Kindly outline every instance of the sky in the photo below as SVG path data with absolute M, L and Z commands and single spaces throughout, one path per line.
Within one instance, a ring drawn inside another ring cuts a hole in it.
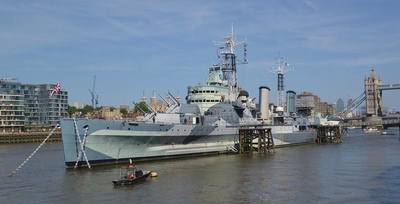
M 99 96 L 99 106 L 112 105 L 118 107 L 123 104 L 132 106 L 132 101 L 139 101 L 143 94 L 149 98 L 154 90 L 160 94 L 171 93 L 185 98 L 188 86 L 205 82 L 209 67 L 218 63 L 214 41 L 223 41 L 222 37 L 230 34 L 232 23 L 237 41 L 247 40 L 248 46 L 247 58 L 248 64 L 238 66 L 239 85 L 248 91 L 251 97 L 258 97 L 258 86 L 267 86 L 271 88 L 271 101 L 276 103 L 277 75 L 267 71 L 276 66 L 275 58 L 280 54 L 293 70 L 285 74 L 285 90 L 293 90 L 297 92 L 310 91 L 321 97 L 322 101 L 334 103 L 341 97 L 345 102 L 350 98 L 357 98 L 364 90 L 363 80 L 370 72 L 372 67 L 381 76 L 384 84 L 400 84 L 400 11 L 400 0 L 348 0 L 328 1 L 298 0 L 210 1 L 206 0 L 180 1 L 136 1 L 132 0 L 60 1 L 10 1 L 0 1 L 0 78 L 18 77 L 21 83 L 45 83 L 56 84 L 60 79 L 61 87 L 69 92 L 69 101 L 71 105 L 75 102 L 91 104 L 91 96 L 88 89 L 92 89 L 94 76 L 96 76 L 96 92 Z M 386 108 L 400 110 L 400 89 L 383 92 L 383 103 Z M 239 60 L 243 58 L 240 45 L 237 52 Z

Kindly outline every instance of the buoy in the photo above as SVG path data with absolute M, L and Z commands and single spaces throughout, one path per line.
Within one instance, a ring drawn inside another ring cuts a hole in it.
M 157 177 L 158 176 L 157 172 L 152 172 L 151 175 L 151 177 Z

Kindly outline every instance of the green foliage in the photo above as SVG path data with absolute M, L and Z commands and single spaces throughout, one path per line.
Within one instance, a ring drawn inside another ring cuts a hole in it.
M 90 105 L 86 105 L 83 109 L 77 109 L 76 107 L 72 106 L 70 106 L 68 105 L 67 111 L 69 115 L 71 115 L 77 112 L 81 112 L 84 116 L 85 115 L 88 113 L 94 112 L 95 109 L 91 106 Z M 101 109 L 101 107 L 97 107 L 96 110 L 96 111 Z
M 81 111 L 83 115 L 85 115 L 90 112 L 93 112 L 94 110 L 94 108 L 92 106 L 88 105 L 86 105 Z
M 116 109 L 114 107 L 110 107 L 110 111 L 112 112 Z
M 125 114 L 128 112 L 125 108 L 121 108 L 120 111 L 120 113 Z
M 142 110 L 147 113 L 150 113 L 151 112 L 144 103 L 146 102 L 141 102 L 137 104 L 136 104 L 134 108 L 134 113 L 141 112 L 139 113 L 143 113 L 139 110 L 141 109 Z M 140 109 L 139 108 L 137 107 L 140 107 Z
M 78 111 L 78 109 L 76 107 L 72 106 L 70 106 L 68 105 L 67 111 L 69 115 L 71 115 Z

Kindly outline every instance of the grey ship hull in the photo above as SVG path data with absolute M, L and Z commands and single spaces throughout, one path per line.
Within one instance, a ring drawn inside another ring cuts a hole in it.
M 84 147 L 85 152 L 91 165 L 112 163 L 119 162 L 125 162 L 131 158 L 137 160 L 148 160 L 182 156 L 187 156 L 195 154 L 201 154 L 216 153 L 226 151 L 234 145 L 235 139 L 237 142 L 238 126 L 226 127 L 195 125 L 182 125 L 141 123 L 121 121 L 94 120 L 82 119 L 76 119 L 76 124 L 81 140 L 83 141 L 85 131 L 84 127 L 88 127 L 86 141 Z M 73 119 L 61 119 L 61 127 L 65 162 L 67 168 L 73 167 L 77 160 L 80 149 L 79 141 Z M 292 132 L 282 129 L 283 126 L 272 126 L 273 135 L 276 146 L 290 145 L 313 142 L 315 138 L 315 133 L 307 131 L 297 132 Z M 85 165 L 86 163 L 83 157 L 78 161 L 79 165 Z

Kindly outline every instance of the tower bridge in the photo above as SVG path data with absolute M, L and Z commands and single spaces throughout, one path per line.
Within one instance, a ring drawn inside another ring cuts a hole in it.
M 338 114 L 343 114 L 351 112 L 361 105 L 365 100 L 366 109 L 366 113 L 367 117 L 376 115 L 378 116 L 382 116 L 382 101 L 383 91 L 400 89 L 400 84 L 394 84 L 382 85 L 382 81 L 381 77 L 376 75 L 374 70 L 372 68 L 370 76 L 365 76 L 364 83 L 364 88 L 365 88 L 364 92 L 351 103 L 347 105 L 343 111 Z
M 378 85 L 377 88 L 379 90 L 391 90 L 400 89 L 400 84 L 391 84 L 389 85 Z

